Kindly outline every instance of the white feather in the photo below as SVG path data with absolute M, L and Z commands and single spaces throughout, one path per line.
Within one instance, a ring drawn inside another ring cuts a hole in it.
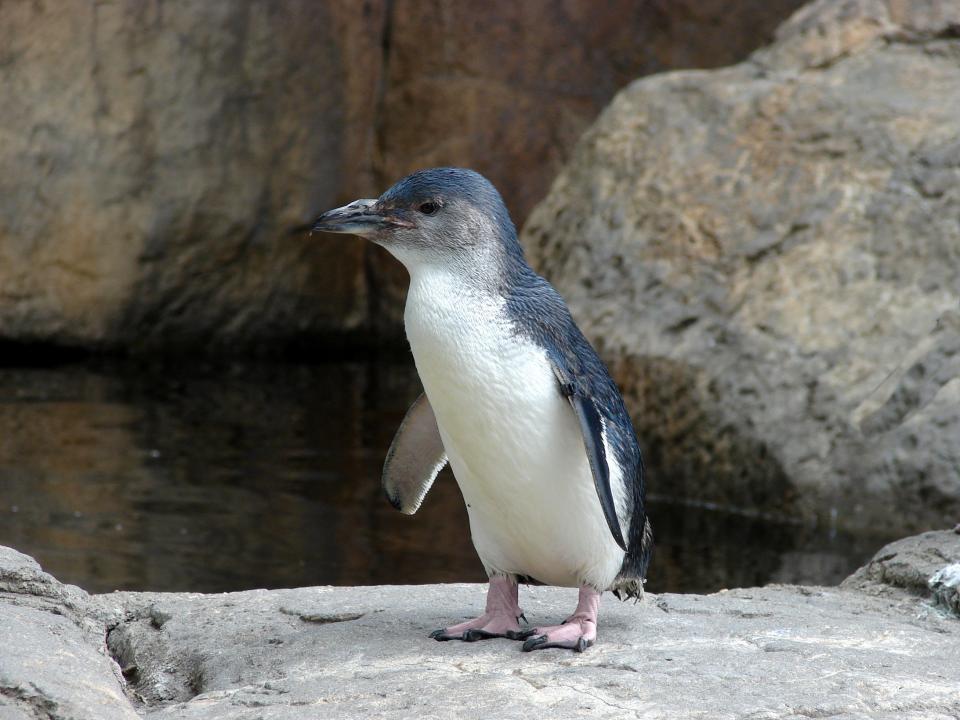
M 569 404 L 558 391 L 556 380 L 544 351 L 518 333 L 505 311 L 502 298 L 466 283 L 454 273 L 437 266 L 414 266 L 405 313 L 406 330 L 422 382 L 433 407 L 453 472 L 467 505 L 474 545 L 488 572 L 526 575 L 553 586 L 577 586 L 586 582 L 600 589 L 610 587 L 625 557 L 609 532 L 594 486 L 578 422 Z M 622 492 L 614 489 L 619 508 L 623 506 Z

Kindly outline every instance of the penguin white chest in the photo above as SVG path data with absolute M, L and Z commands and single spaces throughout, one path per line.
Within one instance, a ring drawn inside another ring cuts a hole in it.
M 439 270 L 423 270 L 413 275 L 405 313 L 406 329 L 421 380 L 435 413 L 450 463 L 467 506 L 474 544 L 488 572 L 525 575 L 550 585 L 575 586 L 586 582 L 602 589 L 611 585 L 622 563 L 623 553 L 610 534 L 597 497 L 578 422 L 561 393 L 545 350 L 524 336 L 506 312 L 504 299 L 467 288 L 456 278 Z

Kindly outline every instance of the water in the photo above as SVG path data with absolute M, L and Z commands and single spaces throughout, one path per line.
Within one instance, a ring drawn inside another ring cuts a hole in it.
M 421 389 L 406 357 L 376 361 L 148 367 L 97 363 L 41 368 L 0 368 L 0 542 L 32 555 L 56 577 L 96 593 L 119 589 L 214 592 L 264 587 L 480 581 L 486 579 L 471 544 L 463 503 L 449 470 L 440 476 L 416 516 L 398 514 L 381 495 L 379 476 L 385 452 L 406 408 Z M 647 588 L 653 591 L 698 592 L 775 582 L 834 584 L 854 570 L 890 537 L 852 536 L 673 502 L 660 493 L 649 509 L 658 539 Z

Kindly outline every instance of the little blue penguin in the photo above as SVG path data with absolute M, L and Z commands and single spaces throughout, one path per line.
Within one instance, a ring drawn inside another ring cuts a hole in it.
M 652 530 L 646 514 L 644 469 L 636 435 L 617 386 L 555 289 L 528 265 L 506 206 L 494 186 L 478 172 L 456 167 L 420 170 L 399 181 L 377 199 L 361 199 L 322 214 L 312 230 L 361 235 L 385 248 L 406 267 L 411 280 L 404 313 L 405 329 L 424 392 L 410 407 L 388 451 L 382 479 L 388 500 L 403 513 L 415 513 L 441 469 L 449 462 L 465 502 L 474 546 L 490 579 L 485 612 L 475 619 L 432 632 L 435 640 L 474 640 L 503 637 L 524 641 L 523 650 L 560 647 L 581 651 L 595 642 L 600 594 L 608 589 L 621 598 L 640 598 L 652 548 Z M 559 625 L 521 629 L 517 582 L 580 588 L 576 611 Z

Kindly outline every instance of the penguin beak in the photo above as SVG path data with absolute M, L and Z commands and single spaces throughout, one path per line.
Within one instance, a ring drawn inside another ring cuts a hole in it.
M 310 231 L 354 234 L 364 236 L 392 227 L 413 227 L 413 224 L 406 220 L 395 210 L 385 208 L 379 205 L 377 199 L 359 199 L 347 205 L 325 212 L 317 218 Z

